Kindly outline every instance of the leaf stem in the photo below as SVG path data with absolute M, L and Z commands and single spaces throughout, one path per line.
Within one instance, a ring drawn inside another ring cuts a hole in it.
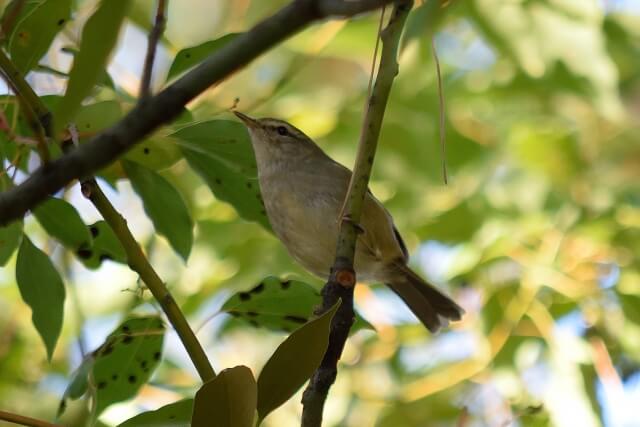
M 396 1 L 391 17 L 387 25 L 380 35 L 383 45 L 380 62 L 374 88 L 370 95 L 363 125 L 355 164 L 348 194 L 346 217 L 342 219 L 336 252 L 336 256 L 329 280 L 322 292 L 323 298 L 322 311 L 326 310 L 340 297 L 343 301 L 332 322 L 328 348 L 320 366 L 311 379 L 302 399 L 303 406 L 302 427 L 320 427 L 322 422 L 322 412 L 329 390 L 337 375 L 337 364 L 354 320 L 353 301 L 353 292 L 356 279 L 353 264 L 360 219 L 378 142 L 382 122 L 393 81 L 398 72 L 398 47 L 405 22 L 414 0 Z
M 216 375 L 201 345 L 176 302 L 164 283 L 147 259 L 128 227 L 125 219 L 113 206 L 104 194 L 94 178 L 82 182 L 82 194 L 90 200 L 112 229 L 125 250 L 129 267 L 138 274 L 159 304 L 178 335 L 203 382 L 213 379 Z

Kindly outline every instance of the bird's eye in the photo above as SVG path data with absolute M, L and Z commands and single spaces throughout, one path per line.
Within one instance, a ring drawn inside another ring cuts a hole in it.
M 282 126 L 278 126 L 276 129 L 279 135 L 284 136 L 288 134 L 286 127 Z

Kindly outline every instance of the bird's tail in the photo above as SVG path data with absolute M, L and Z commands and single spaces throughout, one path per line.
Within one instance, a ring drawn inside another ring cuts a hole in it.
M 408 305 L 411 310 L 426 327 L 430 331 L 433 333 L 437 332 L 440 328 L 448 325 L 449 320 L 454 321 L 460 320 L 464 310 L 451 299 L 436 288 L 426 282 L 407 266 L 403 263 L 398 263 L 393 265 L 391 277 L 394 277 L 387 285 Z

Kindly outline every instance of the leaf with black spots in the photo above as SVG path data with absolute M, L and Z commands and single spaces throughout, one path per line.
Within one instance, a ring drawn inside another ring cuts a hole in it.
M 92 355 L 95 360 L 91 372 L 92 384 L 96 390 L 96 414 L 101 413 L 107 406 L 133 397 L 147 381 L 159 363 L 161 358 L 165 329 L 164 325 L 160 318 L 155 316 L 147 317 L 133 317 L 128 319 L 115 329 L 104 342 Z
M 319 317 L 310 321 L 292 333 L 276 350 L 267 362 L 260 374 L 258 380 L 258 401 L 257 408 L 260 422 L 272 411 L 287 401 L 311 376 L 320 364 L 328 345 L 330 327 L 331 321 L 340 304 L 340 300 L 330 309 Z
M 75 208 L 69 203 L 62 199 L 50 197 L 33 210 L 33 214 L 41 225 L 47 232 L 51 236 L 55 238 L 72 251 L 76 251 L 82 247 L 90 247 L 92 243 L 92 239 L 88 229 Z
M 35 5 L 25 6 L 19 16 L 19 20 L 12 30 L 9 41 L 8 48 L 12 61 L 18 70 L 24 75 L 35 67 L 48 50 L 56 35 L 61 31 L 71 15 L 72 0 L 44 0 Z
M 108 260 L 125 264 L 127 263 L 126 252 L 110 227 L 105 221 L 99 221 L 89 226 L 89 230 L 92 237 L 92 245 L 88 247 L 82 247 L 76 251 L 76 256 L 87 268 L 94 269 L 99 268 L 103 261 Z
M 91 355 L 86 357 L 81 364 L 74 372 L 59 404 L 57 415 L 59 417 L 64 413 L 69 399 L 75 400 L 83 396 L 86 392 L 88 388 L 89 373 L 91 372 L 95 361 L 94 357 Z
M 190 427 L 194 403 L 194 399 L 184 399 L 179 401 L 166 405 L 156 410 L 142 413 L 118 425 L 117 427 Z
M 199 45 L 183 49 L 178 52 L 170 68 L 168 75 L 168 80 L 186 71 L 190 68 L 198 64 L 205 58 L 224 46 L 240 34 L 235 33 L 231 33 L 214 40 L 207 41 Z
M 65 289 L 61 277 L 48 256 L 34 245 L 25 234 L 19 249 L 16 264 L 16 279 L 20 293 L 24 302 L 32 309 L 32 322 L 45 344 L 48 358 L 50 361 L 62 328 L 63 318 L 63 311 L 65 296 Z
M 166 237 L 173 248 L 186 262 L 190 253 L 193 242 L 193 222 L 184 200 L 180 194 L 167 179 L 153 171 L 133 162 L 122 161 L 122 163 L 134 189 L 141 198 L 143 202 L 145 212 L 152 221 L 157 232 Z
M 121 119 L 123 114 L 121 104 L 113 100 L 108 100 L 87 105 L 80 107 L 74 121 L 79 137 L 81 143 L 90 139 L 94 135 L 116 123 Z
M 178 138 L 180 147 L 185 158 L 189 164 L 207 184 L 216 197 L 231 204 L 241 216 L 248 220 L 257 222 L 264 226 L 267 230 L 271 230 L 259 190 L 256 163 L 248 133 L 245 127 L 237 122 L 222 120 L 215 120 L 196 124 L 182 128 L 172 135 Z
M 223 370 L 216 378 L 205 383 L 197 392 L 194 400 L 192 426 L 210 426 L 215 418 L 215 427 L 253 427 L 257 401 L 257 384 L 250 369 L 245 366 L 238 366 Z

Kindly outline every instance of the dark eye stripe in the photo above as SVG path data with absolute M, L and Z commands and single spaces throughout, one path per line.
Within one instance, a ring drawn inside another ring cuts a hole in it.
M 284 126 L 279 126 L 275 128 L 277 129 L 276 130 L 279 135 L 284 136 L 288 134 L 288 131 L 286 127 Z

